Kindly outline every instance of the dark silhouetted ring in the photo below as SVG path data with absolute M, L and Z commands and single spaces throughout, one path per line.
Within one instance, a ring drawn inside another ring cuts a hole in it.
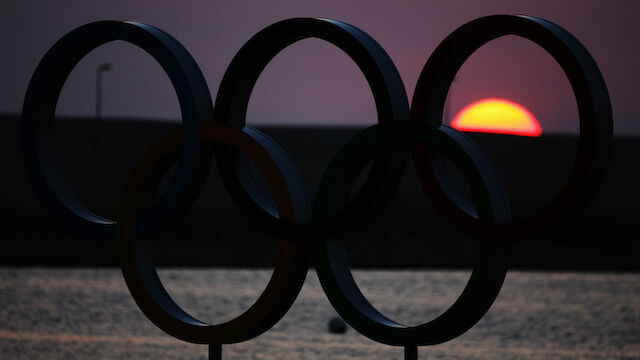
M 380 124 L 409 120 L 409 108 L 405 90 L 399 74 L 393 63 L 382 47 L 367 34 L 351 25 L 339 21 L 327 19 L 297 18 L 279 22 L 264 29 L 251 38 L 238 52 L 227 69 L 219 89 L 215 107 L 214 121 L 226 123 L 241 128 L 267 148 L 276 149 L 278 145 L 256 130 L 244 126 L 248 102 L 254 85 L 267 63 L 283 49 L 296 41 L 312 37 L 328 41 L 345 52 L 362 71 L 373 93 Z M 408 160 L 409 149 L 385 134 L 381 134 L 381 138 L 376 148 L 369 154 L 361 154 L 365 159 L 359 163 L 364 167 L 373 155 L 373 163 L 369 175 L 359 193 L 330 219 L 328 232 L 332 234 L 356 227 L 368 218 L 370 214 L 384 206 L 395 192 L 402 177 Z M 292 224 L 283 222 L 276 216 L 277 212 L 272 203 L 252 178 L 246 160 L 228 148 L 216 146 L 215 156 L 225 186 L 229 194 L 241 211 L 252 220 L 288 238 L 306 236 L 309 224 Z M 356 170 L 349 182 L 355 181 Z M 300 176 L 296 172 L 285 176 Z M 345 186 L 345 190 L 351 191 L 351 186 Z M 305 192 L 304 188 L 295 191 Z
M 75 29 L 56 42 L 39 63 L 30 81 L 23 106 L 21 127 L 23 156 L 26 170 L 36 192 L 43 203 L 67 228 L 96 238 L 112 240 L 115 236 L 116 222 L 99 217 L 87 208 L 72 192 L 64 178 L 55 155 L 52 136 L 54 115 L 59 95 L 70 72 L 85 55 L 95 48 L 110 41 L 123 40 L 141 48 L 150 54 L 164 69 L 176 90 L 182 113 L 183 145 L 175 172 L 165 191 L 157 202 L 140 220 L 136 227 L 143 233 L 157 226 L 185 196 L 184 192 L 189 182 L 203 184 L 211 162 L 211 155 L 204 151 L 197 152 L 197 121 L 211 121 L 213 112 L 211 97 L 202 73 L 188 51 L 175 39 L 161 30 L 150 25 L 132 22 L 110 21 L 101 21 L 88 24 Z
M 147 176 L 154 171 L 154 167 L 163 163 L 163 158 L 183 145 L 180 129 L 174 129 L 156 140 L 143 154 L 133 167 L 123 187 L 118 226 L 118 247 L 123 275 L 134 299 L 146 316 L 157 326 L 170 335 L 188 342 L 206 344 L 226 344 L 244 341 L 259 335 L 273 326 L 288 310 L 296 298 L 304 282 L 308 268 L 309 252 L 309 242 L 280 241 L 277 260 L 272 277 L 263 293 L 251 307 L 234 319 L 220 325 L 210 325 L 194 318 L 179 307 L 170 297 L 159 280 L 151 254 L 148 238 L 135 237 L 133 229 L 134 218 L 141 189 Z M 257 164 L 265 176 L 273 193 L 281 219 L 292 222 L 298 220 L 294 214 L 309 214 L 307 200 L 297 199 L 291 196 L 284 174 L 291 169 L 282 168 L 282 163 L 277 159 L 281 154 L 273 153 L 242 131 L 224 124 L 208 122 L 199 124 L 198 135 L 200 141 L 215 141 L 232 146 L 246 155 Z M 309 221 L 308 217 L 299 220 Z
M 529 16 L 495 15 L 477 19 L 460 27 L 448 36 L 436 49 L 427 62 L 417 83 L 412 102 L 411 121 L 424 122 L 435 127 L 441 126 L 443 109 L 448 90 L 459 68 L 474 51 L 491 40 L 506 35 L 515 35 L 531 40 L 546 50 L 559 64 L 571 83 L 578 106 L 580 122 L 580 137 L 574 166 L 565 184 L 549 206 L 532 216 L 517 223 L 495 224 L 478 221 L 474 208 L 464 196 L 460 196 L 442 164 L 437 158 L 437 152 L 430 152 L 421 144 L 412 147 L 412 154 L 423 188 L 438 209 L 464 232 L 490 240 L 509 241 L 528 236 L 575 216 L 588 205 L 602 182 L 610 156 L 613 129 L 611 106 L 605 82 L 596 63 L 581 43 L 571 34 L 557 25 L 545 20 Z
M 459 298 L 448 310 L 435 319 L 419 326 L 406 326 L 389 319 L 372 306 L 360 291 L 351 274 L 346 256 L 343 239 L 327 236 L 326 226 L 331 202 L 335 199 L 334 188 L 340 181 L 341 174 L 359 154 L 375 146 L 382 130 L 404 141 L 409 138 L 441 151 L 456 163 L 470 185 L 472 195 L 478 207 L 480 219 L 489 223 L 510 221 L 507 200 L 496 172 L 489 160 L 478 151 L 476 146 L 460 133 L 447 127 L 437 128 L 416 122 L 397 123 L 394 127 L 383 128 L 378 125 L 368 128 L 351 139 L 332 160 L 322 178 L 314 203 L 313 211 L 312 236 L 314 264 L 323 289 L 335 309 L 355 330 L 376 341 L 390 345 L 413 346 L 438 344 L 457 337 L 473 326 L 487 311 L 500 291 L 508 266 L 508 245 L 479 241 L 479 249 L 471 277 Z

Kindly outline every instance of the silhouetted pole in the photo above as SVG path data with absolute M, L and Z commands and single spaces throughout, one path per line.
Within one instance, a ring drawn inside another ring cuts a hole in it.
M 96 103 L 95 101 L 96 109 L 96 119 L 99 120 L 102 116 L 102 73 L 109 71 L 113 68 L 112 67 L 111 63 L 101 63 L 96 69 Z
M 210 344 L 209 347 L 209 360 L 222 360 L 222 352 L 221 345 L 219 344 Z
M 404 349 L 404 359 L 407 360 L 417 360 L 418 358 L 418 350 L 417 346 L 405 346 Z
M 96 123 L 93 130 L 94 138 L 93 145 L 94 143 L 94 172 L 96 175 L 96 185 L 94 189 L 94 199 L 96 203 L 101 209 L 102 205 L 101 193 L 102 189 L 101 163 L 99 134 L 97 134 L 99 127 L 98 123 L 102 116 L 102 73 L 112 70 L 112 63 L 100 63 L 96 69 L 96 100 L 95 104 L 96 108 Z

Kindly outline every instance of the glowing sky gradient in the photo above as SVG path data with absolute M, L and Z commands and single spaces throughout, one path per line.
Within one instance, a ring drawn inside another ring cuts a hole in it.
M 256 1 L 230 0 L 202 1 L 86 1 L 70 0 L 48 1 L 2 0 L 0 4 L 0 42 L 2 46 L 0 86 L 0 113 L 19 113 L 29 80 L 38 62 L 53 43 L 73 28 L 96 20 L 113 19 L 131 19 L 153 24 L 169 32 L 190 51 L 201 68 L 214 98 L 225 70 L 234 55 L 251 36 L 272 23 L 291 17 L 330 17 L 348 22 L 364 30 L 379 42 L 396 64 L 410 99 L 421 69 L 436 46 L 455 28 L 475 18 L 500 13 L 536 15 L 554 21 L 574 34 L 589 50 L 600 67 L 610 92 L 614 116 L 614 131 L 619 134 L 640 134 L 640 122 L 636 119 L 640 111 L 640 94 L 638 65 L 640 61 L 639 23 L 636 19 L 640 2 L 623 0 L 608 2 L 598 0 L 566 1 L 547 0 L 533 1 L 502 0 L 480 1 L 394 1 L 358 0 L 296 1 L 292 0 Z M 373 97 L 363 76 L 350 59 L 333 46 L 316 39 L 309 39 L 293 45 L 282 52 L 269 64 L 259 79 L 251 98 L 247 115 L 249 124 L 326 125 L 367 125 L 375 123 L 376 115 Z M 484 98 L 505 98 L 527 106 L 536 116 L 546 133 L 575 133 L 578 128 L 577 107 L 568 80 L 551 56 L 529 41 L 510 36 L 494 40 L 481 48 L 463 65 L 449 94 L 450 115 L 455 114 L 471 102 Z M 160 67 L 144 52 L 128 44 L 115 42 L 104 45 L 88 55 L 71 74 L 60 97 L 57 114 L 90 117 L 95 113 L 95 69 L 102 62 L 112 62 L 114 69 L 104 74 L 103 113 L 105 117 L 128 117 L 176 120 L 180 117 L 177 98 L 168 79 Z
M 537 137 L 542 134 L 542 130 L 537 120 L 533 114 L 521 105 L 505 99 L 490 98 L 477 101 L 463 108 L 452 120 L 451 126 L 461 131 L 470 132 L 478 132 L 515 135 Z

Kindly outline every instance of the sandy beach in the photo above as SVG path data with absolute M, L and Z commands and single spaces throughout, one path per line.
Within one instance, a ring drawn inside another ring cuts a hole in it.
M 637 359 L 640 355 L 640 274 L 564 273 L 543 273 L 510 271 L 498 299 L 483 319 L 467 333 L 447 343 L 419 349 L 419 359 Z M 119 268 L 84 269 L 2 268 L 0 273 L 0 357 L 6 360 L 31 359 L 207 359 L 207 346 L 184 343 L 165 334 L 144 317 L 129 294 Z M 402 359 L 402 349 L 376 343 L 350 329 L 343 335 L 329 334 L 326 323 L 335 313 L 324 294 L 315 274 L 311 271 L 297 300 L 285 317 L 271 330 L 253 340 L 238 344 L 223 346 L 224 359 Z M 385 314 L 408 325 L 415 325 L 435 317 L 454 301 L 469 277 L 466 271 L 355 271 L 354 275 L 364 294 Z M 270 275 L 270 270 L 163 270 L 159 273 L 169 292 L 184 309 L 202 320 L 216 323 L 236 317 L 255 300 L 266 284 Z

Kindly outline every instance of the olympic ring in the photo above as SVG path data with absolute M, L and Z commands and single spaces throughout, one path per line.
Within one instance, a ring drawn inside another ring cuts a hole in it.
M 587 205 L 601 183 L 609 158 L 612 136 L 611 106 L 606 86 L 595 61 L 577 39 L 555 24 L 535 17 L 498 15 L 477 19 L 458 28 L 443 41 L 428 60 L 416 85 L 411 110 L 398 71 L 382 47 L 363 31 L 340 21 L 325 19 L 290 19 L 271 25 L 252 37 L 235 56 L 223 77 L 214 111 L 207 86 L 197 64 L 177 41 L 157 28 L 140 23 L 105 21 L 84 25 L 64 36 L 47 53 L 38 66 L 30 82 L 23 109 L 22 133 L 25 167 L 41 201 L 68 227 L 103 239 L 116 237 L 123 275 L 135 301 L 148 318 L 166 333 L 185 341 L 210 345 L 211 356 L 221 359 L 221 344 L 245 341 L 263 333 L 277 323 L 295 301 L 307 273 L 310 248 L 324 292 L 338 313 L 357 331 L 378 342 L 405 347 L 406 358 L 417 358 L 417 346 L 437 344 L 455 338 L 469 329 L 487 312 L 500 290 L 507 270 L 508 243 L 572 216 Z M 577 158 L 568 181 L 550 206 L 520 223 L 512 223 L 502 183 L 491 163 L 469 138 L 440 122 L 447 90 L 462 63 L 482 44 L 509 33 L 535 41 L 556 59 L 567 75 L 575 93 L 580 115 L 580 138 Z M 118 39 L 128 41 L 148 51 L 163 66 L 178 93 L 184 126 L 157 139 L 137 161 L 123 188 L 118 224 L 91 213 L 71 192 L 55 163 L 50 134 L 57 98 L 70 71 L 88 51 L 106 42 Z M 407 327 L 384 316 L 364 298 L 351 276 L 340 234 L 362 225 L 392 198 L 404 173 L 410 151 L 423 188 L 439 210 L 461 230 L 479 240 L 480 248 L 471 278 L 457 301 L 440 317 L 419 326 Z M 226 323 L 212 326 L 193 318 L 172 301 L 157 276 L 145 235 L 184 212 L 194 201 L 202 186 L 214 151 L 223 182 L 235 204 L 250 220 L 281 236 L 278 259 L 271 280 L 262 295 L 245 313 Z M 308 37 L 321 38 L 339 47 L 357 63 L 372 89 L 378 113 L 378 123 L 353 137 L 335 155 L 322 178 L 312 209 L 300 176 L 287 154 L 268 136 L 244 124 L 251 89 L 267 63 L 286 46 Z M 473 204 L 459 195 L 454 185 L 447 180 L 436 159 L 443 154 L 455 162 L 470 185 Z M 178 167 L 166 191 L 154 205 L 140 192 L 143 187 L 155 190 L 179 148 Z M 344 202 L 358 174 L 369 160 L 374 165 L 361 191 L 335 214 L 329 214 L 335 199 Z M 274 205 L 248 174 L 246 158 L 251 158 L 265 174 L 275 198 Z M 151 207 L 137 217 L 138 209 Z
M 153 323 L 172 336 L 192 343 L 215 344 L 241 342 L 252 338 L 271 328 L 290 308 L 302 287 L 308 268 L 308 245 L 303 242 L 280 241 L 278 256 L 273 275 L 263 293 L 256 302 L 242 315 L 224 324 L 212 326 L 195 319 L 182 310 L 170 297 L 164 289 L 157 275 L 147 239 L 133 236 L 133 223 L 136 207 L 137 195 L 147 176 L 170 153 L 181 146 L 181 128 L 167 133 L 153 143 L 137 161 L 123 188 L 119 214 L 118 239 L 119 256 L 124 277 L 132 295 L 140 308 Z M 211 122 L 198 124 L 199 141 L 216 141 L 230 145 L 245 153 L 257 164 L 265 175 L 274 194 L 280 217 L 285 221 L 295 222 L 297 213 L 308 213 L 308 202 L 291 196 L 284 174 L 290 172 L 290 163 L 277 160 L 279 154 L 272 154 L 250 135 L 233 127 Z
M 427 62 L 418 80 L 413 98 L 411 120 L 425 122 L 436 127 L 440 126 L 446 95 L 455 75 L 466 59 L 482 45 L 496 38 L 506 35 L 516 35 L 533 41 L 549 52 L 560 65 L 570 81 L 578 105 L 580 124 L 580 137 L 574 166 L 564 186 L 549 206 L 533 216 L 518 223 L 478 223 L 473 206 L 464 197 L 457 193 L 457 188 L 452 184 L 440 162 L 422 146 L 414 146 L 412 150 L 413 160 L 425 191 L 439 210 L 463 231 L 475 236 L 496 240 L 509 241 L 534 234 L 559 222 L 573 217 L 585 208 L 593 197 L 602 182 L 609 161 L 612 144 L 613 128 L 611 105 L 606 85 L 597 65 L 585 47 L 571 34 L 557 25 L 544 19 L 528 16 L 493 15 L 474 20 L 462 26 L 449 35 L 436 49 Z
M 59 40 L 45 55 L 36 69 L 29 84 L 23 106 L 21 128 L 23 159 L 27 173 L 40 200 L 66 227 L 98 239 L 114 240 L 117 222 L 102 218 L 85 207 L 69 188 L 58 165 L 54 150 L 52 135 L 54 115 L 57 101 L 65 81 L 73 68 L 88 52 L 105 43 L 116 40 L 123 40 L 142 48 L 158 61 L 169 77 L 176 91 L 182 112 L 184 145 L 181 150 L 175 174 L 157 204 L 141 218 L 139 226 L 141 231 L 150 231 L 169 215 L 174 206 L 185 207 L 178 202 L 189 198 L 182 195 L 185 188 L 198 189 L 202 186 L 211 162 L 211 155 L 206 151 L 197 151 L 197 123 L 201 121 L 211 121 L 213 112 L 210 94 L 202 73 L 189 53 L 179 42 L 163 31 L 150 25 L 132 22 L 100 21 L 82 26 L 72 31 Z M 194 187 L 187 186 L 190 179 Z
M 230 64 L 222 80 L 215 106 L 214 121 L 231 124 L 245 129 L 245 116 L 249 98 L 253 87 L 263 69 L 274 56 L 287 46 L 304 38 L 315 37 L 334 44 L 350 56 L 363 73 L 373 93 L 380 123 L 409 120 L 409 105 L 401 78 L 394 64 L 382 47 L 363 31 L 343 22 L 327 19 L 290 19 L 269 26 L 250 39 L 239 51 Z M 380 144 L 375 152 L 371 171 L 359 194 L 339 212 L 332 216 L 328 225 L 330 233 L 335 234 L 356 226 L 365 221 L 370 212 L 385 205 L 393 195 L 403 175 L 408 159 L 409 150 L 385 134 L 381 134 Z M 294 226 L 278 221 L 273 206 L 264 193 L 255 183 L 250 175 L 247 163 L 225 148 L 217 147 L 215 153 L 220 174 L 228 192 L 240 210 L 252 220 L 288 238 L 304 237 L 308 230 L 306 226 Z M 268 148 L 278 146 L 265 136 L 261 143 Z M 363 167 L 369 159 L 369 154 L 362 154 L 367 159 L 359 163 Z M 298 191 L 308 198 L 303 185 Z M 361 169 L 359 165 L 353 175 L 359 174 Z M 352 184 L 346 184 L 345 191 L 350 190 Z M 355 178 L 345 180 L 353 182 Z
M 312 235 L 314 262 L 321 284 L 334 308 L 354 329 L 373 340 L 391 345 L 410 346 L 437 344 L 457 337 L 473 326 L 488 310 L 498 294 L 507 271 L 508 247 L 503 244 L 481 241 L 477 257 L 470 280 L 456 302 L 443 314 L 428 323 L 412 327 L 405 326 L 387 318 L 372 306 L 361 293 L 350 272 L 344 247 L 341 238 L 326 238 L 326 220 L 334 195 L 332 191 L 339 180 L 339 176 L 354 158 L 366 148 L 375 147 L 379 132 L 386 129 L 371 126 L 353 137 L 332 160 L 320 183 L 314 203 Z M 473 197 L 477 202 L 481 219 L 490 223 L 507 221 L 509 217 L 506 196 L 500 187 L 489 186 L 494 180 L 495 172 L 483 155 L 472 148 L 466 147 L 463 134 L 453 131 L 445 131 L 416 122 L 405 124 L 400 123 L 391 130 L 403 139 L 409 138 L 442 150 L 458 165 L 470 184 Z

